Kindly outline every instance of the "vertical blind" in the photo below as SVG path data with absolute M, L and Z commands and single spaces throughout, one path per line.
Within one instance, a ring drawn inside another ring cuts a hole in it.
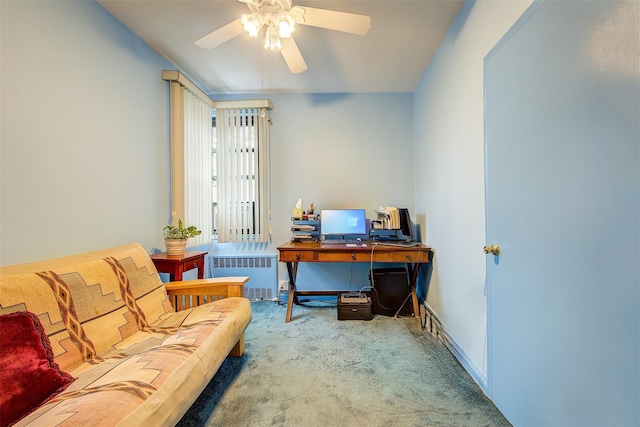
M 211 149 L 212 130 L 211 121 L 213 108 L 211 99 L 203 99 L 203 95 L 198 96 L 174 80 L 170 82 L 171 112 L 171 153 L 172 171 L 171 202 L 172 206 L 171 221 L 175 226 L 180 218 L 186 226 L 196 226 L 202 233 L 198 236 L 188 239 L 187 244 L 192 247 L 211 243 L 211 237 L 213 233 L 212 200 L 210 186 L 210 178 L 213 172 L 213 163 Z
M 195 246 L 211 243 L 211 237 L 213 233 L 213 221 L 210 178 L 213 172 L 213 164 L 211 144 L 212 136 L 212 108 L 189 91 L 185 90 L 184 103 L 184 133 L 185 137 L 184 152 L 185 163 L 184 178 L 184 220 L 186 225 L 195 225 L 203 232 L 198 236 L 191 238 L 189 243 Z
M 176 224 L 180 218 L 187 225 L 193 225 L 202 231 L 201 235 L 188 240 L 189 246 L 211 244 L 211 237 L 216 229 L 219 243 L 240 242 L 270 242 L 270 201 L 269 194 L 270 179 L 269 162 L 269 111 L 274 108 L 270 100 L 227 101 L 214 102 L 196 86 L 177 71 L 164 69 L 162 78 L 170 82 L 171 122 L 171 223 Z M 213 207 L 215 199 L 217 207 L 216 220 L 218 228 L 214 229 Z M 216 114 L 215 135 L 212 124 L 212 114 L 215 107 Z M 213 145 L 215 149 L 215 166 Z
M 219 243 L 240 242 L 269 242 L 269 129 L 266 108 L 216 108 L 218 206 L 217 231 Z

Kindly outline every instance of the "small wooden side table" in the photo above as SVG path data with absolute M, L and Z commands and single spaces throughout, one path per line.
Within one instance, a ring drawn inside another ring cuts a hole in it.
M 204 275 L 204 256 L 209 252 L 203 251 L 185 251 L 182 256 L 170 256 L 165 252 L 152 255 L 150 256 L 158 272 L 163 273 L 169 273 L 170 281 L 181 281 L 184 272 L 197 268 L 198 270 L 198 279 L 203 279 Z

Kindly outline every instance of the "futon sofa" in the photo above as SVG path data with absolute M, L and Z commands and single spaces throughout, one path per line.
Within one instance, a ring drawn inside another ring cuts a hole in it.
M 244 351 L 244 332 L 251 319 L 251 308 L 248 300 L 242 297 L 245 278 L 233 277 L 162 283 L 151 259 L 143 247 L 136 243 L 110 249 L 41 262 L 0 268 L 0 424 L 27 426 L 172 426 L 181 418 L 205 387 L 228 355 L 241 356 Z

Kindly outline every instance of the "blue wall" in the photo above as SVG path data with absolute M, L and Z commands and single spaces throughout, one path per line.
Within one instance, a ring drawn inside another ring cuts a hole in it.
M 161 231 L 169 214 L 169 174 L 168 87 L 161 77 L 161 70 L 173 67 L 94 1 L 1 1 L 1 95 L 0 219 L 0 265 L 7 265 L 67 255 L 139 241 L 149 250 L 164 246 Z
M 269 94 L 274 104 L 273 123 L 271 130 L 272 218 L 272 242 L 269 246 L 255 245 L 216 245 L 216 253 L 265 251 L 276 254 L 278 245 L 290 240 L 291 211 L 300 197 L 304 207 L 314 201 L 318 210 L 325 208 L 366 208 L 368 218 L 376 218 L 375 210 L 382 206 L 394 206 L 408 207 L 413 214 L 414 189 L 413 174 L 413 98 L 411 93 L 358 93 L 350 94 Z M 368 285 L 368 265 L 328 264 L 318 265 L 304 264 L 299 267 L 299 282 L 301 289 L 358 289 Z M 256 98 L 254 95 L 226 97 L 210 95 L 216 100 Z M 279 274 L 280 280 L 288 280 L 286 269 L 281 264 Z
M 433 270 L 427 298 L 428 304 L 437 314 L 460 360 L 480 385 L 486 387 L 487 368 L 485 258 L 482 248 L 485 244 L 484 161 L 484 122 L 483 61 L 485 56 L 530 5 L 530 1 L 470 1 L 465 3 L 452 25 L 414 93 L 415 205 L 415 218 L 421 226 L 423 241 L 434 248 Z

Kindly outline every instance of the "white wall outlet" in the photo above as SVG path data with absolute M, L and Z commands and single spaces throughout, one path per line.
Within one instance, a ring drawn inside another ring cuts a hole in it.
M 289 286 L 289 284 L 288 280 L 280 280 L 279 283 L 279 290 L 287 290 Z

